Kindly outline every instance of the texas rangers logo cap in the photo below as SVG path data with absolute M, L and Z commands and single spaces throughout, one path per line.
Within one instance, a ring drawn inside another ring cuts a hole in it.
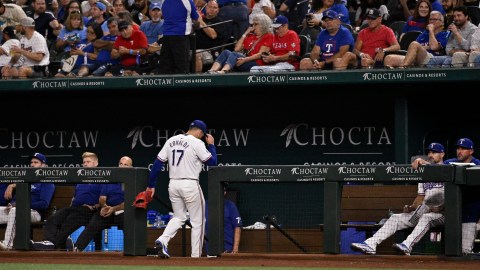
M 202 130 L 204 134 L 207 134 L 207 129 L 206 125 L 203 121 L 199 120 L 195 120 L 190 124 L 190 128 L 194 127 L 198 128 Z
M 470 139 L 466 138 L 462 138 L 458 140 L 456 145 L 459 147 L 461 147 L 467 149 L 473 149 L 474 146 L 472 141 Z
M 443 145 L 439 143 L 434 142 L 430 144 L 429 145 L 427 149 L 427 151 L 431 151 L 439 153 L 443 153 L 444 151 L 444 147 Z
M 41 153 L 36 153 L 30 156 L 29 157 L 29 161 L 31 161 L 31 159 L 35 158 L 39 160 L 43 163 L 47 163 L 47 160 L 45 155 Z

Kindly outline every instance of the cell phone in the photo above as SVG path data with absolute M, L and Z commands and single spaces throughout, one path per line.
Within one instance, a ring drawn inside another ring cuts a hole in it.
M 262 56 L 268 56 L 271 54 L 268 52 L 262 52 Z

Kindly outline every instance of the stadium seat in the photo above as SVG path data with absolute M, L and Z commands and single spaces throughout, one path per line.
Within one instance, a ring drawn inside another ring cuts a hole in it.
M 311 50 L 311 42 L 310 37 L 309 37 L 305 35 L 299 35 L 300 43 L 300 59 L 304 57 L 305 54 L 310 52 Z
M 408 48 L 411 42 L 415 41 L 417 38 L 422 32 L 420 31 L 408 31 L 410 32 L 405 33 L 402 38 L 400 42 L 399 41 L 400 46 L 400 50 L 396 51 L 388 52 L 385 53 L 385 55 L 393 54 L 406 55 Z
M 389 26 L 393 31 L 398 41 L 400 37 L 402 30 L 406 22 L 404 21 L 393 21 Z

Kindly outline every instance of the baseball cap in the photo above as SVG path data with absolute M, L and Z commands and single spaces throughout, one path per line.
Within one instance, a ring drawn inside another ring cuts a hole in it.
M 277 28 L 285 24 L 288 24 L 288 18 L 284 17 L 286 16 L 280 15 L 276 17 L 273 21 L 272 27 L 275 28 Z
M 444 147 L 443 145 L 439 143 L 433 142 L 434 143 L 430 143 L 427 149 L 427 151 L 431 151 L 439 153 L 443 153 L 444 151 Z
M 11 39 L 12 38 L 16 36 L 15 33 L 15 28 L 12 26 L 8 26 L 3 29 L 3 33 L 8 35 Z
M 331 19 L 337 19 L 339 18 L 339 14 L 333 10 L 329 10 L 331 9 L 324 11 L 322 14 L 322 20 L 324 20 L 328 18 Z
M 203 121 L 199 120 L 195 120 L 190 124 L 190 128 L 194 127 L 198 128 L 202 130 L 204 134 L 207 134 L 207 129 L 206 125 Z
M 119 22 L 118 25 L 118 30 L 120 31 L 127 28 L 130 24 L 131 26 L 131 23 L 125 20 L 123 20 Z
M 95 4 L 100 10 L 105 11 L 106 11 L 106 7 L 105 4 L 104 4 L 101 2 L 96 2 Z
M 29 17 L 25 17 L 20 20 L 20 25 L 23 26 L 35 26 L 35 22 L 33 18 Z
M 375 8 L 372 8 L 367 11 L 366 17 L 372 19 L 376 19 L 382 16 L 381 15 L 381 14 L 379 10 Z
M 158 2 L 155 2 L 151 4 L 149 8 L 151 10 L 157 9 L 161 10 L 162 5 Z
M 47 160 L 45 155 L 41 153 L 36 153 L 30 156 L 29 157 L 30 162 L 31 160 L 31 159 L 35 158 L 39 160 L 43 163 L 47 163 Z
M 459 148 L 460 147 L 468 149 L 473 149 L 474 146 L 472 141 L 470 139 L 466 138 L 462 138 L 458 140 L 456 144 Z

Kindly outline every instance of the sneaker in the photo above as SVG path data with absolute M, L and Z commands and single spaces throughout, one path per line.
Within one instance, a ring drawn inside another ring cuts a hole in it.
M 6 251 L 12 249 L 10 248 L 6 245 L 6 243 L 5 245 L 3 241 L 0 241 L 0 250 L 2 251 Z
M 376 254 L 376 250 L 369 246 L 366 242 L 361 242 L 363 243 L 352 243 L 351 246 L 352 248 L 360 251 L 364 253 L 365 254 L 370 255 L 374 255 Z
M 31 246 L 32 250 L 54 250 L 55 246 L 52 242 L 48 241 L 43 241 L 37 242 L 31 241 Z
M 155 243 L 158 248 L 158 256 L 161 258 L 170 258 L 167 247 L 159 240 L 156 240 Z
M 75 248 L 75 244 L 72 238 L 70 237 L 69 236 L 66 240 L 65 246 L 66 244 L 66 250 L 69 251 L 75 251 L 76 247 Z
M 405 255 L 410 256 L 410 252 L 411 252 L 410 250 L 405 244 L 401 243 L 400 244 L 396 243 L 394 245 L 393 243 L 393 248 L 404 253 Z

